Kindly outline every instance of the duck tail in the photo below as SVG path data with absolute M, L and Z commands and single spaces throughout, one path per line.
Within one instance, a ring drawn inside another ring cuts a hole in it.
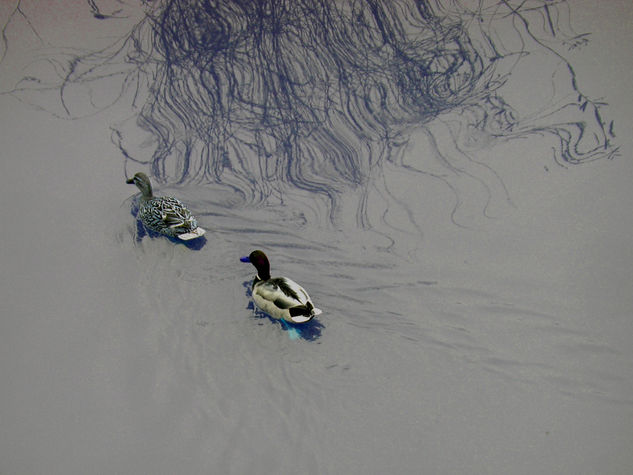
M 289 310 L 291 317 L 309 317 L 311 318 L 322 313 L 320 309 L 315 307 L 309 302 L 304 305 L 295 306 L 290 308 Z
M 294 319 L 296 317 L 309 317 L 313 316 L 311 307 L 304 305 L 300 305 L 298 306 L 292 307 L 288 309 L 291 317 Z
M 314 305 L 310 302 L 307 302 L 306 305 L 307 310 L 308 310 L 310 317 L 313 317 L 322 313 L 323 312 L 319 309 L 313 306 Z
M 320 309 L 316 308 L 311 304 L 307 303 L 306 305 L 302 305 L 289 308 L 290 317 L 293 323 L 305 323 L 313 319 L 313 317 L 322 313 Z

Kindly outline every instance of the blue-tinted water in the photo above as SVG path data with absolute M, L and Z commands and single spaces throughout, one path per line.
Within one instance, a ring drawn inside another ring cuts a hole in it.
M 629 469 L 633 410 L 631 360 L 631 255 L 629 243 L 632 168 L 625 156 L 618 158 L 611 118 L 626 122 L 630 99 L 623 89 L 603 91 L 612 107 L 586 96 L 578 79 L 581 69 L 594 92 L 600 83 L 585 58 L 604 54 L 605 35 L 595 47 L 570 27 L 570 4 L 486 2 L 473 6 L 444 2 L 311 2 L 155 2 L 133 22 L 118 3 L 88 2 L 85 22 L 131 26 L 110 36 L 98 52 L 42 50 L 2 98 L 2 196 L 2 243 L 3 291 L 0 343 L 0 473 L 304 473 L 308 474 L 427 473 L 625 473 Z M 254 309 L 249 291 L 255 268 L 238 260 L 255 248 L 266 250 L 273 275 L 286 275 L 303 284 L 323 313 L 305 326 L 288 326 Z M 205 239 L 186 244 L 145 233 L 133 217 L 133 190 L 124 179 L 139 169 L 152 173 L 156 193 L 174 195 L 187 204 L 207 231 Z M 30 2 L 15 2 L 5 23 L 5 67 L 17 34 L 49 41 L 37 10 Z M 582 11 L 601 12 L 626 32 L 625 4 Z M 609 64 L 632 64 L 624 52 L 613 51 Z M 54 120 L 42 108 L 70 121 Z

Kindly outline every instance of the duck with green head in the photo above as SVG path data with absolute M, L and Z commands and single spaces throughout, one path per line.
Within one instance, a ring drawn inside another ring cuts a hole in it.
M 296 324 L 309 322 L 314 316 L 321 314 L 321 310 L 315 307 L 310 297 L 303 287 L 287 277 L 271 277 L 269 260 L 262 250 L 254 250 L 250 255 L 241 258 L 241 262 L 251 262 L 257 270 L 252 286 L 252 294 L 255 304 L 263 311 L 272 317 Z
M 149 177 L 140 171 L 131 178 L 125 181 L 129 184 L 135 184 L 141 192 L 139 207 L 138 217 L 147 228 L 158 233 L 177 238 L 187 241 L 201 236 L 205 234 L 205 229 L 198 227 L 196 218 L 191 213 L 178 199 L 171 197 L 154 197 L 151 184 Z

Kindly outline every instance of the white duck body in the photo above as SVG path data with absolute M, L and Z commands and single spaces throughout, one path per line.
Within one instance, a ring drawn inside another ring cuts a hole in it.
M 191 213 L 178 199 L 171 197 L 154 197 L 152 193 L 151 183 L 148 177 L 143 173 L 137 173 L 133 177 L 125 182 L 129 184 L 135 184 L 141 192 L 141 197 L 139 207 L 138 217 L 148 229 L 172 237 L 176 237 L 182 240 L 189 240 L 204 235 L 205 230 L 197 226 L 197 221 Z
M 252 293 L 254 302 L 260 309 L 274 318 L 278 319 L 282 319 L 292 323 L 304 323 L 310 320 L 316 315 L 321 314 L 320 310 L 315 308 L 310 298 L 305 289 L 295 282 L 285 277 L 276 277 L 264 281 L 257 278 L 253 285 Z M 307 309 L 307 314 L 303 312 L 303 308 Z
M 270 278 L 268 260 L 262 251 L 253 251 L 249 256 L 240 259 L 244 262 L 251 262 L 258 270 L 258 274 L 253 281 L 252 294 L 255 304 L 263 311 L 275 319 L 280 319 L 295 324 L 308 322 L 315 316 L 321 314 L 321 310 L 315 307 L 310 297 L 303 287 L 287 277 Z

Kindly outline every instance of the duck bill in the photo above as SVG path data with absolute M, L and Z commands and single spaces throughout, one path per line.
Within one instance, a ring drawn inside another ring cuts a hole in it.
M 134 183 L 134 179 L 133 178 L 131 178 L 127 180 L 126 181 L 127 184 L 132 184 Z
M 249 263 L 251 262 L 249 256 L 245 256 L 240 258 L 240 261 L 245 263 Z

